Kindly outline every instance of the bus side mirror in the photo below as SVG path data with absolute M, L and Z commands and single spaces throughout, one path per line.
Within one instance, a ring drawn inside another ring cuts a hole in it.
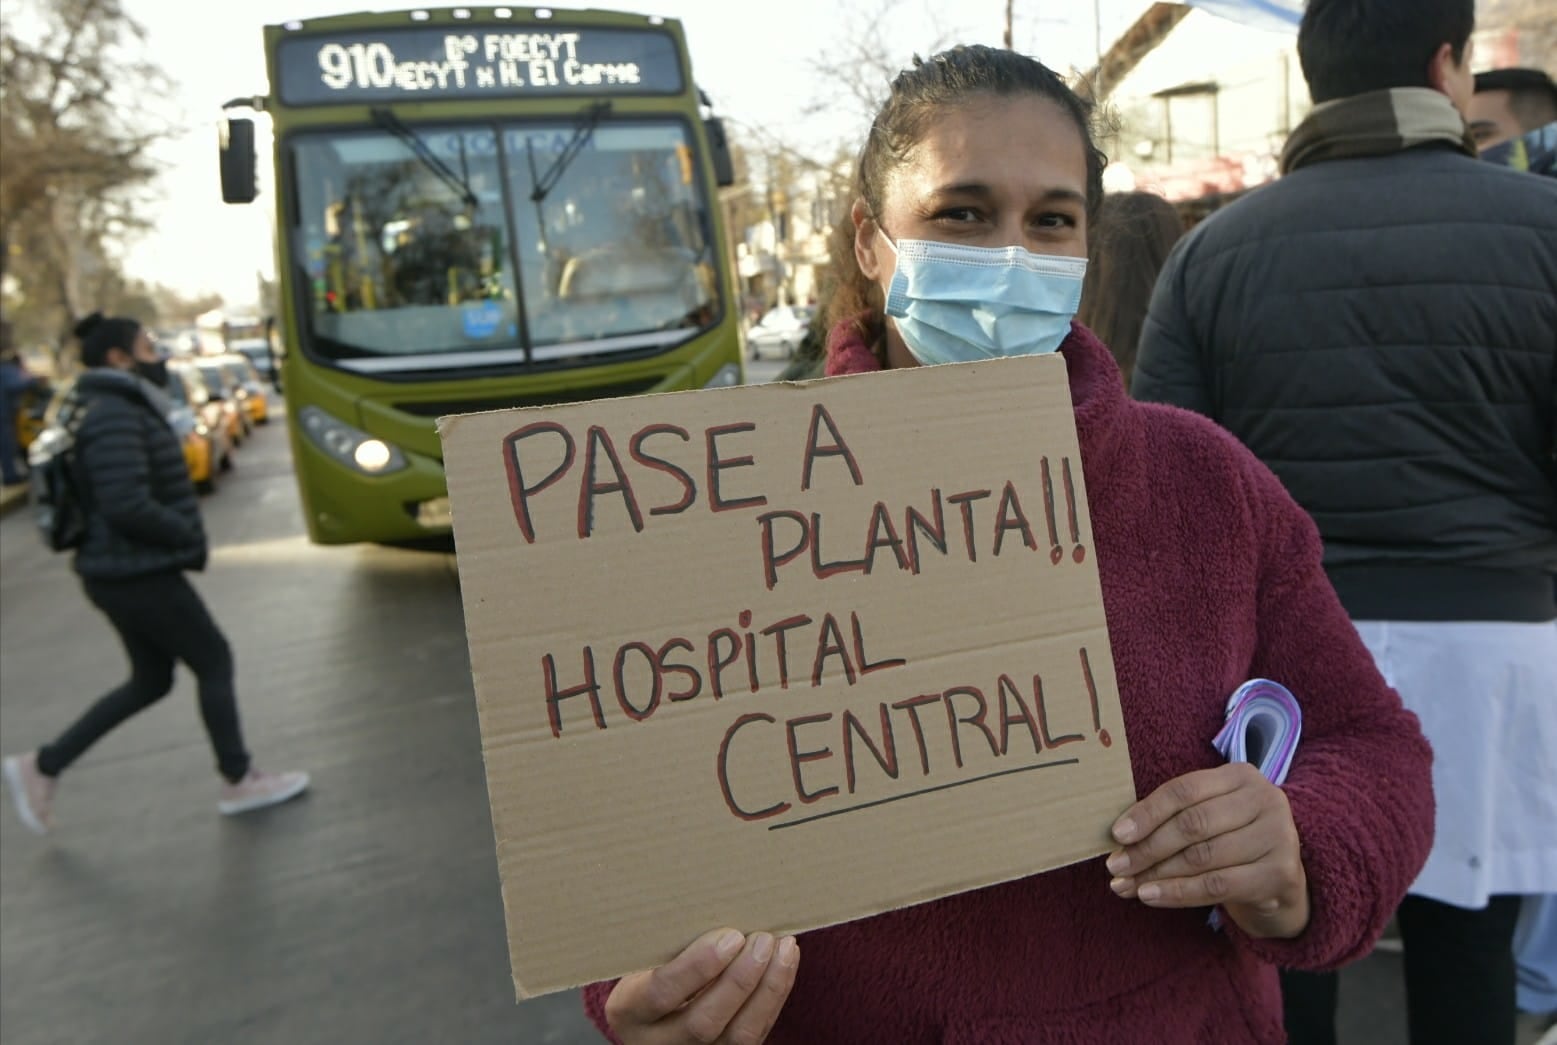
M 253 120 L 244 118 L 227 118 L 221 125 L 219 141 L 219 164 L 223 202 L 230 204 L 249 204 L 258 196 L 257 175 L 257 157 L 255 147 L 255 129 Z
M 736 182 L 733 159 L 722 120 L 717 117 L 710 117 L 704 120 L 704 125 L 717 185 L 722 188 L 732 186 Z

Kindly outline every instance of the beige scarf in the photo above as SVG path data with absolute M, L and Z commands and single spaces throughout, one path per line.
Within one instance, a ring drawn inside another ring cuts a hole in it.
M 1445 94 L 1426 88 L 1394 88 L 1335 100 L 1316 106 L 1291 134 L 1280 158 L 1280 170 L 1284 174 L 1315 163 L 1341 159 L 1387 155 L 1434 142 L 1449 143 L 1475 158 L 1476 148 L 1462 117 Z

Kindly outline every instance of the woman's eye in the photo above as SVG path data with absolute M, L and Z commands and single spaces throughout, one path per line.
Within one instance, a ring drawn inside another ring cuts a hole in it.
M 1056 229 L 1072 227 L 1076 226 L 1076 220 L 1068 214 L 1058 213 L 1049 213 L 1040 216 L 1037 220 L 1039 227 L 1046 229 Z
M 935 215 L 935 220 L 947 221 L 953 223 L 970 223 L 980 219 L 980 214 L 972 207 L 954 207 L 944 209 Z

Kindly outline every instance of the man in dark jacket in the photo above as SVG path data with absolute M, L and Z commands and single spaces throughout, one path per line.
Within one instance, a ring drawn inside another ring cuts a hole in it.
M 310 782 L 304 773 L 269 774 L 254 768 L 244 744 L 234 692 L 234 665 L 229 645 L 183 571 L 204 569 L 208 543 L 180 444 L 167 420 L 170 404 L 160 389 L 167 383 L 166 365 L 137 321 L 93 315 L 78 326 L 82 361 L 89 369 L 77 381 L 69 408 L 78 415 L 73 463 L 86 515 L 86 532 L 74 561 L 89 600 L 108 617 L 130 657 L 131 677 L 99 700 L 55 741 L 29 754 L 4 758 L 3 775 L 23 824 L 39 834 L 49 830 L 57 777 L 101 737 L 172 691 L 175 661 L 183 660 L 196 673 L 201 713 L 224 781 L 217 807 L 225 815 L 241 813 L 282 802 L 301 794 Z
M 1144 331 L 1132 390 L 1138 397 L 1187 407 L 1217 419 L 1273 469 L 1319 524 L 1330 578 L 1384 673 L 1419 717 L 1435 749 L 1436 834 L 1433 855 L 1400 910 L 1412 1043 L 1514 1041 L 1514 974 L 1510 943 L 1521 894 L 1557 891 L 1557 607 L 1553 584 L 1557 566 L 1557 183 L 1479 162 L 1461 114 L 1469 101 L 1474 0 L 1309 0 L 1297 47 L 1316 107 L 1285 144 L 1281 179 L 1214 215 L 1181 242 L 1160 276 Z M 1288 1028 L 1297 1045 L 1333 1040 L 1334 980 L 1287 978 Z

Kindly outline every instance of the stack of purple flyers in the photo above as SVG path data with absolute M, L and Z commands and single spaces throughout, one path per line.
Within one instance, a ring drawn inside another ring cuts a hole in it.
M 1254 679 L 1243 684 L 1232 695 L 1227 704 L 1225 724 L 1211 743 L 1230 762 L 1249 762 L 1254 764 L 1266 778 L 1279 786 L 1286 780 L 1300 737 L 1302 717 L 1296 698 L 1283 685 L 1267 679 Z
M 1225 724 L 1212 741 L 1214 747 L 1230 762 L 1249 762 L 1255 764 L 1263 776 L 1278 786 L 1285 782 L 1301 735 L 1301 710 L 1294 695 L 1284 686 L 1268 679 L 1254 679 L 1242 684 L 1228 700 Z M 1221 910 L 1212 910 L 1209 924 L 1214 928 L 1221 928 Z

